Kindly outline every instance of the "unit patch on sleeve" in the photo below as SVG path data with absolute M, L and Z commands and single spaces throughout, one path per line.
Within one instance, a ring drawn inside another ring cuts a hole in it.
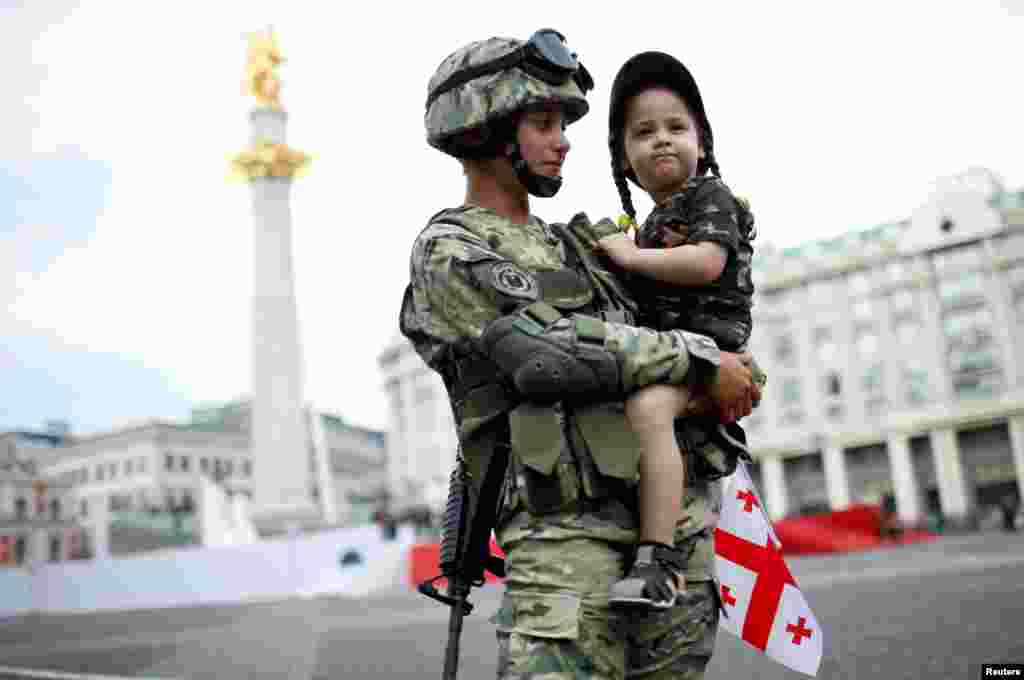
M 495 290 L 509 296 L 533 301 L 538 298 L 539 290 L 536 280 L 532 275 L 510 262 L 501 262 L 492 266 L 490 274 L 492 284 Z

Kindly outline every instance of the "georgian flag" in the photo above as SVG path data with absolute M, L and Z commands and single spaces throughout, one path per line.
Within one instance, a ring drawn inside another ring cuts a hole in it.
M 741 459 L 734 474 L 724 480 L 722 512 L 715 533 L 716 568 L 724 614 L 720 619 L 720 626 L 789 668 L 813 676 L 817 674 L 823 652 L 823 632 L 783 559 L 781 545 L 764 510 L 754 486 Z

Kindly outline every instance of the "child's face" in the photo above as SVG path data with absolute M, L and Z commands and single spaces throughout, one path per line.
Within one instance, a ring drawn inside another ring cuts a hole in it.
M 528 111 L 521 117 L 517 126 L 517 138 L 521 155 L 533 173 L 550 177 L 560 177 L 562 165 L 571 146 L 565 135 L 565 119 L 561 107 L 553 106 L 539 110 Z
M 624 128 L 624 141 L 626 169 L 632 168 L 639 182 L 655 201 L 659 202 L 679 191 L 684 183 L 696 174 L 699 160 L 704 157 L 698 126 L 684 101 L 672 91 L 664 88 L 651 88 L 631 97 L 626 106 Z

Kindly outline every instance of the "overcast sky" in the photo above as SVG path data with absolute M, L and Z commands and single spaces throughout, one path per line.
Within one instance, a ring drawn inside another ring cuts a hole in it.
M 906 217 L 925 199 L 934 181 L 977 165 L 991 168 L 1012 188 L 1024 187 L 1022 67 L 1024 63 L 1024 1 L 973 0 L 968 3 L 898 2 L 519 3 L 91 2 L 78 7 L 62 2 L 0 2 L 0 58 L 5 65 L 0 130 L 0 412 L 0 429 L 40 426 L 45 419 L 69 419 L 78 433 L 110 430 L 149 418 L 184 419 L 190 407 L 242 397 L 250 390 L 250 203 L 247 185 L 229 182 L 228 159 L 246 144 L 251 101 L 240 93 L 247 32 L 273 23 L 286 58 L 282 99 L 289 112 L 289 142 L 315 157 L 309 173 L 293 186 L 296 282 L 307 400 L 354 423 L 384 429 L 390 425 L 376 358 L 395 332 L 412 239 L 436 210 L 462 202 L 465 181 L 456 162 L 425 145 L 422 117 L 428 79 L 446 54 L 471 41 L 496 35 L 525 38 L 541 26 L 560 29 L 596 79 L 589 115 L 568 130 L 572 144 L 559 197 L 533 201 L 534 213 L 555 222 L 583 209 L 595 218 L 620 213 L 605 142 L 608 90 L 617 68 L 632 54 L 649 49 L 669 51 L 690 66 L 702 88 L 724 177 L 736 192 L 750 197 L 759 227 L 759 244 L 790 245 Z M 641 215 L 651 205 L 633 190 Z

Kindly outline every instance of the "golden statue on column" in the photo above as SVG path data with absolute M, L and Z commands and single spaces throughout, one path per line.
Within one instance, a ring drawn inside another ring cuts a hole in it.
M 284 123 L 286 114 L 280 101 L 281 80 L 276 70 L 279 65 L 285 61 L 272 28 L 268 28 L 263 32 L 252 33 L 248 37 L 248 47 L 243 82 L 244 94 L 253 96 L 257 103 L 252 119 L 257 131 L 250 147 L 232 158 L 232 173 L 234 177 L 249 180 L 260 178 L 292 178 L 306 169 L 311 159 L 308 154 L 290 147 L 284 142 Z
M 279 98 L 281 82 L 276 70 L 284 60 L 272 29 L 268 28 L 264 33 L 250 33 L 243 87 L 245 93 L 252 95 L 262 106 L 280 111 L 282 107 Z

